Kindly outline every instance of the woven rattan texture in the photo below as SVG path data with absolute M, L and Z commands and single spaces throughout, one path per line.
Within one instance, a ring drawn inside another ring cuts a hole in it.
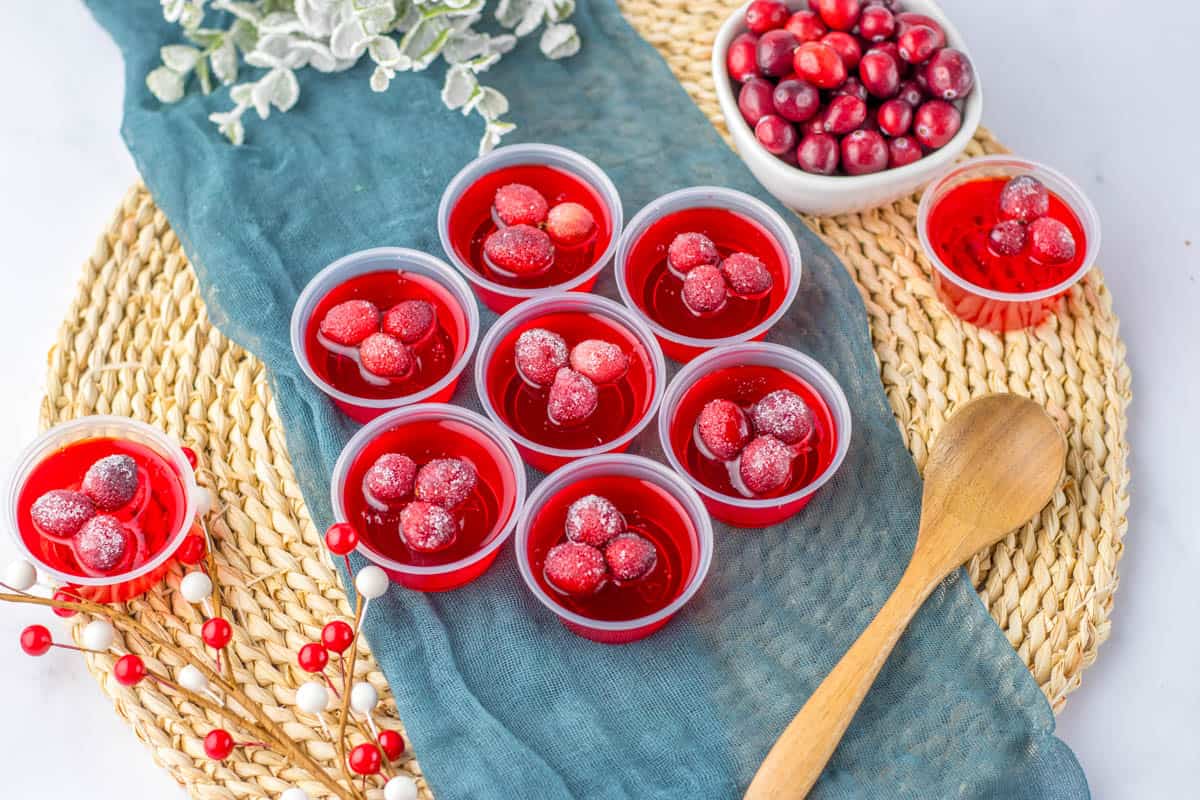
M 294 709 L 294 690 L 303 680 L 293 656 L 332 617 L 351 613 L 346 597 L 326 557 L 295 481 L 262 365 L 209 324 L 193 273 L 166 219 L 142 186 L 128 192 L 85 266 L 80 288 L 49 357 L 48 390 L 40 413 L 43 426 L 92 413 L 123 414 L 155 424 L 200 453 L 200 479 L 219 495 L 219 508 L 209 519 L 227 604 L 235 623 L 233 661 L 238 682 L 313 756 L 335 768 L 334 753 L 316 723 Z M 1107 289 L 1096 271 L 1072 292 L 1064 312 L 1033 331 L 997 336 L 960 323 L 939 306 L 914 234 L 915 197 L 869 213 L 807 220 L 842 257 L 866 300 L 881 376 L 906 442 L 921 467 L 931 439 L 956 406 L 982 393 L 1013 390 L 1046 404 L 1069 436 L 1068 480 L 1042 516 L 971 562 L 968 570 L 985 603 L 1058 710 L 1107 635 L 1128 504 L 1125 429 L 1130 380 Z M 118 712 L 166 769 L 198 799 L 272 798 L 296 784 L 316 798 L 327 796 L 302 772 L 268 750 L 240 751 L 220 765 L 203 757 L 202 738 L 217 722 L 148 681 L 129 689 L 111 679 L 112 657 L 89 656 L 89 665 Z M 622 0 L 624 14 L 662 53 L 701 108 L 722 127 L 707 62 L 713 33 L 732 3 L 673 0 Z M 199 649 L 202 617 L 175 592 L 160 592 L 129 604 L 133 614 L 183 647 Z M 386 685 L 367 652 L 359 671 L 381 691 L 381 723 L 400 726 Z M 177 665 L 143 641 L 127 638 L 120 645 L 146 656 L 151 667 L 174 674 Z M 1003 149 L 983 131 L 968 150 L 974 155 Z M 429 797 L 415 759 L 403 763 Z

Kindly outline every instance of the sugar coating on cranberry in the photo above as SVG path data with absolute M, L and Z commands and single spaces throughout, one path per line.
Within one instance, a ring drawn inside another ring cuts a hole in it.
M 721 271 L 733 292 L 744 297 L 762 296 L 773 287 L 773 276 L 762 260 L 751 254 L 742 252 L 737 252 L 728 256 L 721 264 Z
M 554 241 L 563 245 L 577 245 L 587 240 L 595 229 L 595 220 L 591 212 L 581 204 L 570 202 L 563 202 L 550 209 L 546 223 L 545 230 Z
M 1038 260 L 1048 264 L 1058 264 L 1067 262 L 1075 257 L 1076 243 L 1073 235 L 1067 225 L 1051 217 L 1040 217 L 1029 224 L 1029 233 L 1031 253 Z
M 407 455 L 395 453 L 384 453 L 368 469 L 364 476 L 364 488 L 374 498 L 384 502 L 394 502 L 404 499 L 413 492 L 417 470 L 417 464 Z
M 493 204 L 497 217 L 506 225 L 538 225 L 546 221 L 548 213 L 548 204 L 544 196 L 534 188 L 524 184 L 514 183 L 500 187 L 495 194 Z
M 137 492 L 139 481 L 136 461 L 130 455 L 114 454 L 100 459 L 91 465 L 85 474 L 80 488 L 95 504 L 100 510 L 111 511 L 123 507 L 133 499 Z
M 321 335 L 337 344 L 345 346 L 354 346 L 379 329 L 380 316 L 378 308 L 371 302 L 359 298 L 339 303 L 328 310 L 320 321 L 319 330 Z
M 734 459 L 750 438 L 750 429 L 748 421 L 742 408 L 730 400 L 718 398 L 707 403 L 700 412 L 695 429 L 695 441 L 698 447 L 705 456 L 720 461 L 729 461 Z
M 383 332 L 398 339 L 405 344 L 414 344 L 423 340 L 433 331 L 436 321 L 436 309 L 429 301 L 414 299 L 402 301 L 388 310 L 383 317 L 382 328 Z
M 74 535 L 96 512 L 95 504 L 88 496 L 80 492 L 65 490 L 51 490 L 40 496 L 31 506 L 30 513 L 32 520 L 43 533 L 53 538 L 66 539 Z
M 549 235 L 544 230 L 525 224 L 518 224 L 498 229 L 488 236 L 484 244 L 484 254 L 489 263 L 498 271 L 517 276 L 525 276 L 538 274 L 550 268 L 554 260 L 554 247 Z
M 750 414 L 756 433 L 770 435 L 787 444 L 799 444 L 809 439 L 814 431 L 814 416 L 812 410 L 800 395 L 788 389 L 779 389 L 769 393 L 760 399 L 752 408 Z
M 724 276 L 720 268 L 708 264 L 693 269 L 685 276 L 682 289 L 682 298 L 685 305 L 696 314 L 711 313 L 721 308 L 726 300 L 727 288 Z
M 569 368 L 559 369 L 551 386 L 547 403 L 547 412 L 551 421 L 559 425 L 572 425 L 583 421 L 595 411 L 598 405 L 598 391 L 595 384 L 587 377 Z
M 410 349 L 399 340 L 385 333 L 376 333 L 367 337 L 359 346 L 360 363 L 365 370 L 373 375 L 385 378 L 400 378 L 409 374 L 415 365 L 415 360 Z
M 604 581 L 607 575 L 607 566 L 602 552 L 597 548 L 584 544 L 568 541 L 555 546 L 548 551 L 544 567 L 544 573 L 548 582 L 558 590 L 571 595 L 586 595 L 594 593 Z
M 441 458 L 432 460 L 421 467 L 417 473 L 415 483 L 415 494 L 418 499 L 447 508 L 452 508 L 464 502 L 475 488 L 477 481 L 476 471 L 470 463 L 461 458 Z
M 742 451 L 738 466 L 738 472 L 742 485 L 751 493 L 757 495 L 765 494 L 778 490 L 786 484 L 790 475 L 792 453 L 782 441 L 770 435 L 760 435 L 750 441 Z
M 716 266 L 720 260 L 720 254 L 712 240 L 700 233 L 686 232 L 675 236 L 668 248 L 667 258 L 669 267 L 680 276 L 684 276 L 693 269 L 700 266 Z
M 626 530 L 626 522 L 624 517 L 614 504 L 606 498 L 590 493 L 574 501 L 568 508 L 565 523 L 565 531 L 569 541 L 600 547 Z
M 425 553 L 437 552 L 450 546 L 456 538 L 459 530 L 456 520 L 445 508 L 429 502 L 417 500 L 406 505 L 401 512 L 399 529 L 405 544 L 413 550 Z
M 617 536 L 604 547 L 604 558 L 610 572 L 617 580 L 630 581 L 644 577 L 652 571 L 657 561 L 657 551 L 653 543 L 638 534 L 630 532 Z
M 1009 180 L 1002 189 L 999 200 L 999 208 L 1001 216 L 1007 219 L 1014 219 L 1030 222 L 1049 213 L 1049 192 L 1045 185 L 1038 179 L 1030 175 L 1020 175 Z
M 1025 224 L 1019 220 L 1012 219 L 1002 221 L 995 225 L 989 233 L 989 246 L 998 254 L 1004 256 L 1013 256 L 1019 254 L 1025 247 L 1027 240 L 1027 233 Z
M 130 534 L 117 518 L 109 515 L 99 515 L 91 518 L 79 529 L 74 538 L 74 551 L 81 565 L 87 570 L 102 573 L 110 572 L 124 560 L 130 545 Z
M 571 349 L 570 364 L 571 368 L 598 384 L 613 383 L 625 374 L 629 366 L 629 358 L 617 345 L 603 340 L 589 339 L 581 342 Z
M 516 368 L 520 376 L 529 384 L 540 387 L 552 383 L 559 369 L 567 365 L 569 356 L 568 347 L 563 337 L 556 333 L 542 328 L 532 328 L 523 332 L 517 339 L 514 350 Z

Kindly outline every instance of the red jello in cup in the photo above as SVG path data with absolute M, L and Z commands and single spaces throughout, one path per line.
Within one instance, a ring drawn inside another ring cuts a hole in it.
M 449 400 L 480 336 L 479 310 L 468 285 L 449 265 L 426 253 L 405 248 L 381 247 L 349 254 L 327 266 L 310 281 L 295 304 L 291 322 L 291 341 L 294 354 L 305 374 L 350 418 L 365 423 L 387 410 L 417 403 Z
M 628 309 L 607 298 L 589 294 L 567 292 L 531 299 L 501 316 L 485 336 L 475 366 L 476 388 L 484 411 L 514 441 L 525 462 L 545 473 L 574 459 L 626 449 L 637 434 L 651 421 L 665 388 L 665 361 L 654 335 Z
M 334 468 L 331 486 L 331 502 L 336 521 L 353 525 L 359 536 L 358 552 L 384 570 L 398 585 L 422 591 L 442 591 L 460 587 L 485 573 L 514 529 L 526 492 L 525 468 L 510 440 L 490 422 L 476 413 L 455 406 L 431 403 L 408 406 L 388 412 L 367 424 L 346 444 Z
M 851 419 L 848 403 L 837 381 L 816 360 L 789 348 L 773 343 L 747 343 L 714 349 L 688 363 L 671 381 L 659 412 L 659 435 L 667 460 L 701 496 L 712 516 L 737 527 L 759 528 L 778 523 L 798 513 L 839 468 L 849 448 Z
M 156 428 L 131 419 L 111 416 L 88 416 L 53 427 L 36 439 L 26 450 L 13 473 L 8 492 L 9 526 L 19 547 L 40 570 L 65 585 L 70 593 L 99 602 L 122 602 L 143 593 L 163 578 L 184 538 L 195 529 L 196 510 L 204 504 L 189 461 L 180 446 Z
M 794 301 L 801 276 L 801 253 L 793 232 L 777 213 L 756 198 L 730 189 L 701 186 L 681 190 L 659 197 L 644 208 L 629 222 L 618 245 L 615 266 L 618 288 L 624 303 L 636 312 L 656 334 L 667 357 L 683 363 L 711 348 L 763 338 Z
M 529 298 L 562 291 L 590 291 L 603 267 L 611 261 L 622 227 L 622 206 L 616 187 L 599 166 L 574 151 L 553 145 L 532 143 L 501 147 L 467 164 L 445 188 L 438 211 L 439 236 L 446 255 L 474 287 L 481 301 L 498 314 Z
M 1056 310 L 1067 293 L 1093 265 L 1100 246 L 1100 222 L 1094 208 L 1078 186 L 1063 175 L 1043 165 L 1020 158 L 1000 155 L 970 159 L 948 172 L 925 190 L 918 211 L 918 233 L 925 253 L 933 267 L 933 281 L 942 303 L 963 321 L 1000 333 L 1037 325 Z
M 608 454 L 577 460 L 551 474 L 532 493 L 518 523 L 515 545 L 519 569 L 530 591 L 573 633 L 600 643 L 619 644 L 643 638 L 662 628 L 697 591 L 709 570 L 713 555 L 713 535 L 709 516 L 697 493 L 667 468 L 646 458 L 624 454 Z

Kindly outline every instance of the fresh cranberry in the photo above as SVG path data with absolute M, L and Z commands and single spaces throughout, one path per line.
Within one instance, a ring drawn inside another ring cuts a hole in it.
M 565 523 L 565 532 L 570 541 L 600 548 L 612 539 L 626 530 L 626 522 L 624 517 L 614 504 L 606 498 L 590 493 L 574 501 L 568 508 Z
M 720 269 L 727 283 L 734 293 L 740 296 L 750 298 L 761 297 L 773 288 L 773 277 L 764 263 L 754 255 L 736 251 L 723 260 Z
M 711 239 L 701 233 L 685 232 L 675 236 L 668 248 L 667 257 L 668 265 L 673 272 L 682 277 L 696 267 L 705 265 L 714 266 L 720 262 L 720 254 Z
M 745 11 L 745 22 L 750 31 L 760 35 L 772 30 L 783 27 L 789 16 L 789 12 L 784 3 L 773 0 L 754 0 Z
M 812 0 L 811 4 L 816 10 L 826 25 L 833 30 L 844 31 L 850 31 L 858 21 L 862 6 L 861 0 Z
M 841 58 L 833 47 L 823 42 L 807 42 L 799 46 L 794 53 L 794 66 L 798 75 L 819 88 L 832 89 L 842 84 L 847 79 L 847 70 Z
M 795 147 L 797 139 L 797 135 L 794 128 L 788 121 L 777 115 L 771 114 L 761 118 L 755 127 L 755 135 L 760 144 L 770 153 L 780 155 Z
M 383 332 L 396 338 L 406 344 L 414 344 L 422 341 L 433 332 L 436 321 L 436 311 L 433 305 L 425 300 L 414 299 L 402 301 L 384 313 L 382 327 Z
M 738 473 L 742 483 L 748 491 L 756 495 L 767 494 L 781 488 L 789 481 L 792 453 L 784 443 L 771 435 L 761 435 L 750 441 L 742 452 L 739 460 Z
M 726 283 L 721 271 L 717 266 L 703 265 L 690 271 L 685 278 L 681 292 L 683 301 L 686 307 L 698 315 L 718 311 L 726 302 Z
M 801 142 L 797 151 L 798 166 L 806 172 L 824 175 L 830 175 L 837 171 L 839 160 L 839 147 L 837 138 L 829 133 L 808 133 Z
M 487 237 L 484 244 L 484 255 L 488 262 L 499 271 L 512 275 L 522 276 L 538 274 L 550 268 L 554 259 L 554 247 L 548 234 L 539 228 L 524 224 L 517 224 L 496 230 Z
M 897 98 L 907 103 L 915 109 L 918 106 L 924 101 L 925 96 L 923 91 L 916 81 L 908 79 L 901 82 L 897 94 Z
M 359 299 L 342 302 L 328 310 L 318 326 L 321 335 L 337 344 L 345 346 L 355 346 L 372 333 L 379 329 L 380 314 L 376 306 L 371 302 Z
M 607 574 L 607 567 L 602 552 L 597 548 L 584 544 L 568 541 L 551 548 L 547 554 L 544 567 L 544 573 L 548 582 L 557 589 L 565 593 L 575 595 L 586 595 L 594 593 L 603 582 Z
M 475 470 L 468 461 L 458 458 L 439 458 L 430 461 L 420 468 L 415 478 L 415 496 L 420 500 L 438 505 L 448 509 L 459 505 L 467 499 L 476 486 L 477 478 Z
M 879 133 L 883 133 L 878 123 L 878 108 L 869 106 L 863 122 L 859 125 L 857 129 L 862 130 L 873 131 Z
M 905 61 L 914 64 L 923 63 L 932 56 L 937 47 L 938 34 L 926 25 L 914 25 L 907 28 L 897 39 L 900 57 Z
M 741 33 L 731 43 L 726 58 L 727 70 L 732 78 L 739 82 L 744 82 L 758 75 L 756 55 L 758 37 L 751 33 Z
M 910 129 L 914 113 L 912 106 L 900 98 L 893 98 L 878 106 L 877 121 L 882 131 L 890 137 L 898 137 L 907 133 Z
M 595 411 L 598 404 L 598 392 L 594 383 L 583 375 L 568 368 L 562 368 L 557 373 L 548 395 L 547 412 L 551 422 L 561 425 L 569 425 L 579 423 L 588 417 Z
M 892 57 L 883 51 L 872 51 L 864 56 L 859 66 L 859 75 L 864 86 L 870 94 L 882 98 L 892 97 L 898 92 L 900 85 L 900 74 L 898 65 Z
M 777 114 L 787 120 L 794 122 L 803 122 L 813 117 L 821 107 L 820 93 L 814 86 L 800 79 L 781 81 L 774 89 L 772 95 L 772 105 Z
M 526 224 L 535 226 L 544 222 L 547 218 L 548 204 L 544 196 L 534 188 L 524 184 L 514 183 L 499 187 L 494 196 L 493 207 L 499 220 L 506 225 Z
M 871 42 L 881 42 L 891 38 L 896 28 L 896 19 L 890 10 L 883 6 L 871 6 L 863 9 L 859 21 L 859 33 L 865 39 Z
M 91 465 L 85 474 L 80 486 L 82 492 L 90 498 L 100 510 L 111 511 L 120 508 L 130 502 L 137 493 L 139 482 L 137 463 L 131 456 L 123 454 L 115 454 L 100 459 Z
M 949 142 L 961 127 L 961 114 L 957 108 L 948 102 L 940 100 L 931 100 L 926 102 L 917 109 L 914 120 L 914 133 L 919 142 L 924 146 L 931 149 L 940 148 Z
M 131 542 L 131 534 L 116 517 L 102 514 L 91 518 L 79 529 L 74 538 L 74 551 L 81 565 L 90 572 L 99 573 L 111 572 L 122 563 L 128 553 Z
M 974 84 L 973 68 L 967 56 L 960 51 L 950 48 L 945 48 L 935 52 L 923 69 L 923 75 L 932 95 L 949 101 L 962 98 L 969 94 Z
M 557 371 L 568 363 L 568 349 L 565 340 L 558 334 L 542 328 L 533 328 L 523 332 L 517 339 L 514 350 L 516 370 L 522 379 L 534 386 L 546 386 L 552 382 Z
M 409 374 L 415 365 L 415 359 L 410 349 L 396 338 L 383 333 L 376 333 L 368 337 L 359 346 L 360 362 L 364 370 L 376 376 L 390 378 L 400 378 Z
M 407 455 L 396 453 L 384 453 L 367 470 L 363 479 L 364 487 L 371 497 L 385 503 L 398 501 L 404 499 L 413 491 L 417 470 L 417 464 Z
M 805 9 L 792 14 L 785 25 L 786 30 L 792 33 L 801 43 L 818 40 L 829 30 L 814 11 Z
M 826 111 L 822 108 L 811 118 L 800 126 L 800 132 L 803 137 L 815 134 L 825 134 L 825 128 L 824 123 Z
M 607 341 L 596 339 L 587 339 L 575 345 L 570 354 L 570 364 L 571 368 L 598 384 L 609 384 L 618 380 L 627 372 L 629 365 L 629 357 L 616 345 Z
M 999 200 L 999 210 L 1002 217 L 1030 222 L 1039 217 L 1045 216 L 1049 211 L 1049 193 L 1045 185 L 1038 179 L 1030 175 L 1020 175 L 1009 180 L 1002 189 Z
M 912 12 L 904 12 L 895 14 L 897 26 L 897 34 L 901 35 L 910 28 L 916 26 L 924 26 L 930 28 L 937 36 L 935 43 L 935 49 L 946 47 L 946 40 L 944 31 L 939 23 L 930 16 Z
M 729 461 L 734 459 L 750 438 L 750 430 L 747 418 L 741 407 L 729 400 L 719 398 L 708 402 L 702 409 L 697 420 L 695 431 L 695 441 L 701 451 L 706 456 L 718 461 Z
M 548 214 L 545 230 L 554 241 L 565 246 L 577 245 L 588 239 L 595 229 L 595 220 L 591 212 L 581 204 L 573 202 L 563 202 L 552 207 Z
M 842 85 L 832 91 L 833 96 L 842 95 L 850 95 L 858 98 L 864 101 L 868 100 L 869 95 L 866 88 L 857 76 L 849 76 Z
M 785 389 L 780 389 L 768 393 L 752 407 L 750 415 L 756 434 L 773 436 L 786 444 L 796 445 L 806 441 L 811 437 L 815 428 L 814 415 L 807 403 L 795 392 Z
M 51 538 L 65 540 L 71 538 L 96 512 L 95 505 L 91 498 L 80 492 L 65 490 L 52 490 L 40 496 L 31 506 L 30 516 L 41 532 Z
M 862 55 L 862 48 L 857 38 L 850 34 L 840 31 L 834 31 L 822 37 L 821 41 L 831 46 L 838 54 L 846 68 L 847 72 L 851 72 L 857 67 Z
M 203 536 L 196 534 L 188 534 L 181 543 L 175 554 L 176 560 L 186 565 L 197 565 L 207 557 L 207 541 Z
M 752 127 L 764 116 L 776 112 L 776 107 L 773 100 L 773 94 L 776 88 L 770 81 L 757 77 L 752 77 L 743 84 L 738 95 L 738 107 L 746 123 Z
M 652 571 L 657 562 L 657 552 L 654 544 L 647 539 L 635 533 L 624 533 L 608 543 L 604 550 L 604 556 L 608 569 L 617 580 L 628 581 L 640 579 Z
M 867 113 L 867 106 L 865 102 L 856 97 L 848 95 L 837 95 L 830 101 L 825 116 L 825 128 L 827 132 L 839 135 L 846 134 L 856 129 L 865 121 Z
M 841 140 L 841 162 L 843 170 L 850 175 L 859 175 L 877 172 L 886 168 L 888 161 L 888 148 L 881 133 L 867 130 L 855 130 Z
M 1045 264 L 1058 264 L 1068 262 L 1075 257 L 1076 243 L 1070 229 L 1062 222 L 1047 215 L 1034 220 L 1028 225 L 1032 256 Z
M 400 533 L 406 545 L 415 551 L 423 553 L 439 552 L 450 546 L 456 538 L 459 530 L 458 524 L 452 515 L 441 506 L 418 500 L 405 505 L 400 515 Z
M 1002 220 L 992 228 L 989 234 L 989 244 L 992 250 L 999 255 L 1006 256 L 1014 256 L 1020 253 L 1025 247 L 1027 239 L 1026 225 L 1018 219 Z
M 759 39 L 756 51 L 756 58 L 759 72 L 767 76 L 778 77 L 789 73 L 792 68 L 792 54 L 799 42 L 793 34 L 785 30 L 780 29 L 764 33 Z
M 893 59 L 901 70 L 908 65 L 900 57 L 898 47 L 894 41 L 886 41 L 874 45 L 868 49 L 864 55 L 868 54 L 881 52 L 887 54 Z

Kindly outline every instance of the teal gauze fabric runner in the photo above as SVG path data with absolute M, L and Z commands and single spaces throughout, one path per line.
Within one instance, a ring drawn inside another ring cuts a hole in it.
M 862 302 L 846 271 L 796 217 L 790 216 L 804 252 L 802 288 L 790 312 L 769 338 L 811 354 L 830 369 L 844 387 L 854 414 L 853 442 L 839 474 L 795 520 L 757 533 L 718 527 L 714 566 L 700 593 L 669 626 L 645 641 L 623 646 L 596 645 L 567 633 L 522 585 L 509 547 L 486 576 L 459 591 L 427 595 L 394 588 L 374 606 L 366 630 L 427 776 L 439 800 L 538 798 L 714 800 L 739 797 L 776 736 L 866 624 L 896 583 L 914 545 L 920 482 L 881 389 Z M 383 95 L 370 92 L 366 65 L 340 75 L 305 74 L 301 102 L 288 115 L 250 126 L 244 147 L 231 147 L 205 118 L 229 99 L 196 95 L 162 108 L 142 82 L 175 30 L 162 22 L 158 0 L 87 0 L 124 52 L 128 80 L 123 133 L 139 170 L 198 270 L 210 314 L 222 331 L 266 362 L 305 499 L 318 527 L 329 524 L 328 483 L 335 457 L 355 428 L 302 375 L 289 351 L 288 322 L 293 303 L 311 275 L 344 253 L 380 245 L 410 246 L 440 255 L 434 214 L 445 183 L 475 154 L 480 122 L 445 110 L 439 98 L 441 71 L 401 75 Z M 1067 800 L 1088 797 L 1085 779 L 1071 751 L 1053 735 L 1054 719 L 1039 689 L 960 572 L 940 585 L 901 641 L 811 797 L 816 798 L 1021 798 Z M 688 185 L 716 183 L 769 199 L 687 96 L 658 54 L 628 26 L 611 0 L 581 0 L 575 19 L 585 45 L 576 57 L 551 63 L 525 42 L 487 77 L 510 98 L 519 129 L 511 140 L 552 142 L 578 150 L 605 167 L 623 195 L 626 219 L 657 195 Z M 464 380 L 454 402 L 477 409 L 475 388 Z M 660 459 L 652 427 L 634 449 Z M 596 290 L 615 297 L 610 269 Z

